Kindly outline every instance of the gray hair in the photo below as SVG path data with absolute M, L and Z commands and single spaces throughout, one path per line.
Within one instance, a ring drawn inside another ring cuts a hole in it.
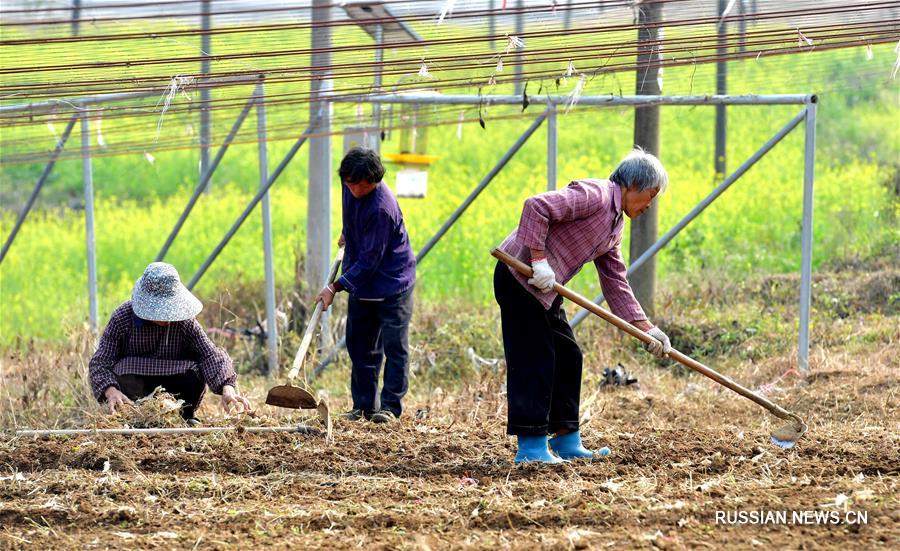
M 657 157 L 644 151 L 640 147 L 636 148 L 624 158 L 610 176 L 610 180 L 623 187 L 637 186 L 641 192 L 650 189 L 659 189 L 659 194 L 665 193 L 668 185 L 668 177 L 665 169 Z

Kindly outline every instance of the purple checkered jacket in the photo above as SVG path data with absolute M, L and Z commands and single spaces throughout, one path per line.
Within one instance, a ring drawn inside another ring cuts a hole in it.
M 608 180 L 586 179 L 574 181 L 561 190 L 542 193 L 526 199 L 518 228 L 510 234 L 500 246 L 502 250 L 528 264 L 532 261 L 530 249 L 544 250 L 548 261 L 555 273 L 557 283 L 564 284 L 574 277 L 587 261 L 593 261 L 598 272 L 605 299 L 614 313 L 629 322 L 647 319 L 626 278 L 626 269 L 620 249 L 624 226 L 621 203 L 621 187 Z M 510 267 L 511 272 L 528 291 L 535 296 L 545 309 L 549 309 L 557 295 L 554 291 L 546 293 L 527 283 L 527 278 Z
M 105 399 L 104 392 L 111 386 L 118 388 L 116 375 L 132 374 L 147 376 L 163 376 L 180 374 L 192 370 L 198 371 L 211 390 L 217 394 L 221 394 L 223 385 L 236 385 L 236 375 L 230 357 L 213 343 L 195 319 L 171 323 L 166 328 L 139 318 L 134 314 L 131 301 L 126 301 L 115 310 L 99 341 L 97 349 L 89 363 L 89 377 L 92 390 L 99 402 Z

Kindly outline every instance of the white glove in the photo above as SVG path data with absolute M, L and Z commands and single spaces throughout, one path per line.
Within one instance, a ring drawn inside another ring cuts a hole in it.
M 664 358 L 672 349 L 669 337 L 661 330 L 657 327 L 654 327 L 646 333 L 656 340 L 644 344 L 644 349 L 659 358 Z
M 532 261 L 533 277 L 527 280 L 528 283 L 540 289 L 546 293 L 552 291 L 556 281 L 555 274 L 546 259 Z

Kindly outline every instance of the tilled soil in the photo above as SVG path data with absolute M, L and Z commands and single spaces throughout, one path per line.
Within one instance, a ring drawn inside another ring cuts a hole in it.
M 764 388 L 774 400 L 804 416 L 811 430 L 793 450 L 782 450 L 769 444 L 768 431 L 781 423 L 751 403 L 696 377 L 677 377 L 662 372 L 641 376 L 641 387 L 598 392 L 586 385 L 583 403 L 585 443 L 593 447 L 608 446 L 613 452 L 606 458 L 551 467 L 513 465 L 514 441 L 504 436 L 504 397 L 495 381 L 465 389 L 455 396 L 410 400 L 410 414 L 391 426 L 336 421 L 333 445 L 318 437 L 284 434 L 230 434 L 166 437 L 7 438 L 0 446 L 0 546 L 12 548 L 293 549 L 594 548 L 618 547 L 699 548 L 896 548 L 900 539 L 900 449 L 897 362 L 889 349 L 815 361 L 809 380 L 777 373 L 778 366 L 757 371 L 753 383 Z M 717 514 L 787 511 L 787 521 L 752 524 L 717 521 Z M 793 514 L 817 510 L 828 522 L 797 521 Z M 856 511 L 867 513 L 867 523 L 856 522 Z

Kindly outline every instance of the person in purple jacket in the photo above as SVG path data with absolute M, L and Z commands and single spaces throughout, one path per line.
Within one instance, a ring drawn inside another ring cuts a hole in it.
M 589 179 L 574 181 L 564 188 L 530 197 L 525 201 L 519 225 L 499 248 L 533 267 L 533 278 L 527 278 L 498 261 L 494 275 L 495 297 L 500 307 L 504 350 L 507 363 L 508 434 L 517 436 L 518 446 L 515 462 L 561 463 L 563 459 L 592 458 L 594 453 L 583 446 L 579 428 L 579 407 L 582 365 L 582 354 L 562 308 L 563 297 L 552 291 L 555 281 L 565 285 L 589 260 L 595 264 L 606 301 L 614 313 L 658 339 L 644 348 L 662 358 L 671 350 L 669 338 L 648 320 L 630 287 L 620 249 L 624 226 L 623 214 L 633 219 L 644 213 L 656 195 L 666 190 L 668 181 L 666 170 L 655 156 L 636 149 L 625 158 L 607 180 Z
M 383 181 L 385 170 L 377 154 L 370 149 L 354 148 L 347 153 L 341 162 L 339 173 L 342 184 L 343 228 L 339 243 L 345 247 L 341 278 L 322 289 L 317 298 L 328 309 L 336 293 L 344 290 L 349 293 L 346 334 L 346 345 L 352 364 L 351 379 L 352 409 L 343 416 L 351 420 L 367 419 L 379 423 L 391 422 L 402 414 L 401 400 L 408 390 L 408 329 L 412 314 L 416 262 L 397 200 Z M 379 396 L 379 378 L 384 362 L 384 383 Z

